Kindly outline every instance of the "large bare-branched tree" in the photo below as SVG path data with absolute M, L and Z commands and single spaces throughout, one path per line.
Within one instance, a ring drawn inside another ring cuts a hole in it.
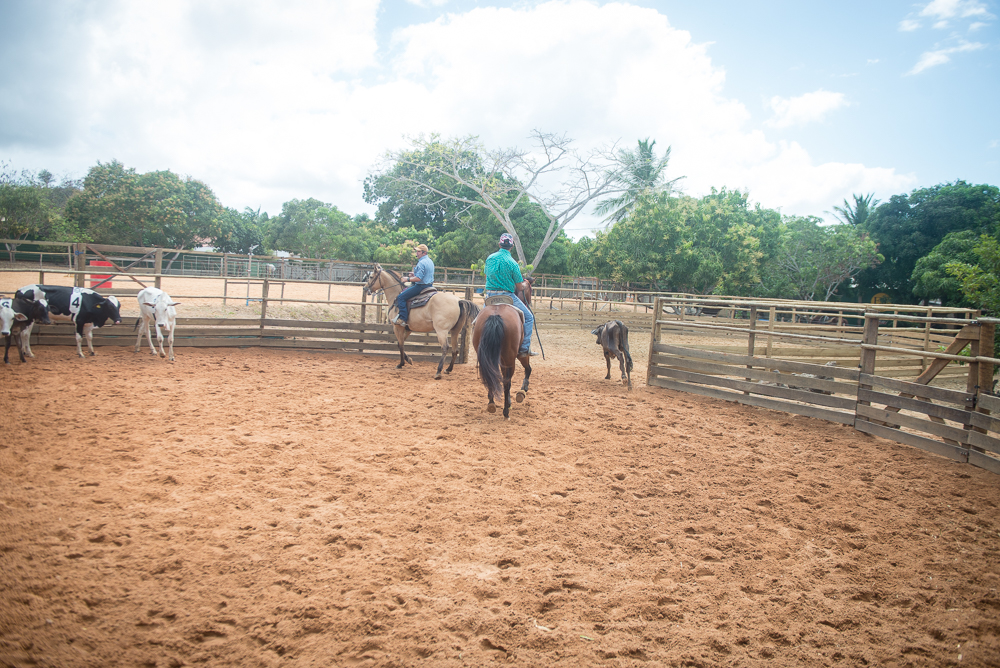
M 444 140 L 439 135 L 422 136 L 410 140 L 410 148 L 389 152 L 370 178 L 391 183 L 399 194 L 407 194 L 427 207 L 457 201 L 465 211 L 477 207 L 488 210 L 513 237 L 518 260 L 527 263 L 519 234 L 512 220 L 512 213 L 518 204 L 528 200 L 538 205 L 550 222 L 545 235 L 530 265 L 537 267 L 545 252 L 563 229 L 596 199 L 621 192 L 613 150 L 595 150 L 584 155 L 576 151 L 567 137 L 535 130 L 532 134 L 533 148 L 529 150 L 517 148 L 487 150 L 475 136 Z

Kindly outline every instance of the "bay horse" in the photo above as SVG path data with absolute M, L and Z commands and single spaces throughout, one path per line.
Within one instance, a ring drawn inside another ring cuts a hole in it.
M 411 358 L 405 353 L 404 344 L 411 332 L 435 332 L 442 349 L 442 353 L 434 379 L 441 379 L 442 369 L 446 357 L 450 349 L 452 354 L 450 363 L 445 372 L 451 374 L 458 351 L 458 337 L 467 323 L 475 319 L 480 309 L 471 301 L 457 298 L 454 294 L 445 292 L 435 292 L 426 304 L 410 311 L 407 326 L 393 325 L 400 354 L 400 361 L 396 368 L 403 368 L 406 363 L 412 364 Z M 364 275 L 365 292 L 370 295 L 382 291 L 390 305 L 390 312 L 396 308 L 395 303 L 396 298 L 404 288 L 400 275 L 375 263 L 372 269 Z
M 503 417 L 508 419 L 511 403 L 510 389 L 516 361 L 520 362 L 525 372 L 523 384 L 516 394 L 516 402 L 521 403 L 527 395 L 531 370 L 529 353 L 520 354 L 519 349 L 523 340 L 524 332 L 521 312 L 511 304 L 488 302 L 475 321 L 473 331 L 473 345 L 476 350 L 479 376 L 488 393 L 488 413 L 496 412 L 495 398 L 501 395 L 501 384 L 504 398 Z

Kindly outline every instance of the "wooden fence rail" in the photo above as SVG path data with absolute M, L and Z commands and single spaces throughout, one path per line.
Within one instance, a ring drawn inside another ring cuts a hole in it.
M 941 352 L 925 350 L 926 337 L 898 337 L 899 327 L 880 327 L 883 312 L 863 312 L 864 326 L 860 339 L 844 338 L 839 331 L 833 336 L 791 334 L 758 327 L 757 306 L 750 305 L 750 317 L 745 327 L 678 321 L 667 299 L 656 300 L 646 381 L 650 385 L 851 425 L 862 431 L 1000 473 L 1000 398 L 991 395 L 995 360 L 992 355 L 995 322 L 964 320 L 962 330 L 952 332 Z M 712 343 L 700 345 L 670 343 L 677 333 L 697 332 L 717 339 Z M 965 391 L 929 385 L 933 381 L 966 384 Z M 792 338 L 799 346 L 780 349 L 773 341 Z M 744 344 L 723 344 L 741 335 Z M 757 354 L 761 340 L 765 355 Z M 916 316 L 925 325 L 930 318 Z

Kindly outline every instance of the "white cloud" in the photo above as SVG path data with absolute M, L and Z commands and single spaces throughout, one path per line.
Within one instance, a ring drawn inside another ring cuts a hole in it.
M 206 181 L 228 207 L 260 206 L 273 214 L 291 198 L 317 197 L 353 214 L 370 208 L 362 201 L 362 180 L 386 149 L 402 147 L 405 135 L 438 132 L 446 136 L 477 134 L 488 147 L 524 145 L 531 129 L 566 133 L 585 148 L 652 137 L 660 149 L 673 146 L 669 176 L 686 176 L 683 185 L 689 194 L 702 195 L 712 187 L 749 188 L 753 200 L 794 213 L 818 213 L 853 192 L 898 192 L 913 180 L 890 169 L 838 163 L 814 164 L 802 145 L 771 142 L 754 126 L 745 105 L 724 95 L 725 72 L 711 61 L 706 48 L 655 10 L 623 4 L 598 5 L 582 0 L 564 0 L 505 9 L 482 7 L 397 31 L 382 51 L 376 41 L 378 0 L 323 0 L 279 5 L 238 1 L 208 5 L 192 0 L 186 3 L 121 3 L 112 19 L 87 23 L 92 39 L 78 50 L 85 65 L 72 111 L 82 126 L 59 151 L 61 165 L 49 160 L 56 154 L 19 146 L 6 152 L 15 164 L 38 164 L 60 173 L 116 158 L 140 171 L 168 169 Z M 777 128 L 815 121 L 847 103 L 843 95 L 820 90 L 795 98 L 773 100 Z
M 905 74 L 914 75 L 936 66 L 950 62 L 950 58 L 951 54 L 963 52 L 973 51 L 985 48 L 984 44 L 963 42 L 957 46 L 926 52 L 922 54 L 912 69 Z
M 911 19 L 905 19 L 900 22 L 899 26 L 899 30 L 905 32 L 911 32 L 917 30 L 921 27 L 921 23 L 919 21 Z
M 968 28 L 969 32 L 973 32 L 979 30 L 988 25 L 987 23 L 983 22 L 972 22 Z
M 776 128 L 785 128 L 793 126 L 799 126 L 823 120 L 831 112 L 850 104 L 842 93 L 820 90 L 816 91 L 792 98 L 784 98 L 777 96 L 771 98 L 769 104 L 775 115 L 765 123 L 769 126 Z
M 993 18 L 983 3 L 976 0 L 933 0 L 920 11 L 918 15 L 940 19 L 963 18 L 976 17 Z

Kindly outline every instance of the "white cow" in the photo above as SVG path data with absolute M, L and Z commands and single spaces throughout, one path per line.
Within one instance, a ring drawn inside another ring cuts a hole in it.
M 161 290 L 153 287 L 146 287 L 137 296 L 141 317 L 137 324 L 142 324 L 143 329 L 139 331 L 135 348 L 135 352 L 139 351 L 142 335 L 144 329 L 150 346 L 151 354 L 157 354 L 152 342 L 150 327 L 151 323 L 155 323 L 160 357 L 167 357 L 164 351 L 163 342 L 164 335 L 168 336 L 169 346 L 169 360 L 174 361 L 173 343 L 176 324 L 176 311 L 174 307 L 180 303 L 173 302 L 168 294 Z

